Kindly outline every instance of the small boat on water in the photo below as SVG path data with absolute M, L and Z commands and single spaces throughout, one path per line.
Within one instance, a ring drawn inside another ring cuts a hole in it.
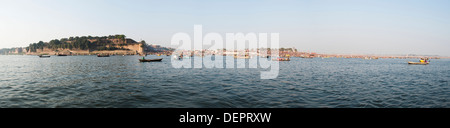
M 160 62 L 164 59 L 162 58 L 160 59 L 139 59 L 140 62 Z
M 97 57 L 110 57 L 110 55 L 99 55 L 101 54 L 97 55 Z
M 250 57 L 248 56 L 244 57 L 238 56 L 240 57 L 236 56 L 233 58 L 238 59 L 250 59 Z
M 274 58 L 273 61 L 290 61 L 290 57 L 288 58 Z
M 429 58 L 422 58 L 421 57 L 420 62 L 408 62 L 409 65 L 428 65 L 430 62 Z
M 235 55 L 234 58 L 237 59 L 250 59 L 251 57 L 247 55 L 243 56 L 239 56 Z
M 67 56 L 69 55 L 63 54 L 59 54 L 56 56 Z
M 408 62 L 408 64 L 413 65 L 427 65 L 431 62 Z
M 50 58 L 52 56 L 46 55 L 39 55 L 40 58 Z

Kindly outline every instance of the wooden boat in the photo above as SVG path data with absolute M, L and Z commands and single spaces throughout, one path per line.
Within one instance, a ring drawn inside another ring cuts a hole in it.
M 164 59 L 160 58 L 162 59 L 139 59 L 140 62 L 160 62 Z
M 301 56 L 301 58 L 309 59 L 313 59 L 313 57 L 307 57 Z
M 408 62 L 408 64 L 413 65 L 427 65 L 431 62 Z
M 274 59 L 272 60 L 274 61 L 290 61 L 290 58 L 276 58 Z
M 250 56 L 243 56 L 245 57 L 241 56 L 234 56 L 235 59 L 250 59 Z
M 110 55 L 96 55 L 99 57 L 110 57 Z
M 39 55 L 40 58 L 50 58 L 52 56 L 44 55 Z

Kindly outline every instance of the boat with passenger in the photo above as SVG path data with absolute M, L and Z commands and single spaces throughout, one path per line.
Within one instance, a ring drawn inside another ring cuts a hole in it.
M 52 56 L 46 55 L 37 55 L 41 58 L 50 58 Z
M 427 65 L 430 63 L 428 62 L 408 62 L 408 64 L 413 65 Z
M 420 62 L 408 62 L 409 65 L 426 65 L 430 64 L 429 58 L 421 58 Z
M 234 58 L 237 59 L 250 59 L 251 57 L 249 55 L 241 56 L 235 55 Z
M 272 60 L 274 61 L 290 61 L 290 55 L 286 55 L 286 57 L 277 57 Z
M 273 61 L 290 61 L 290 58 L 280 58 L 282 57 L 273 59 Z
M 98 54 L 97 57 L 110 57 L 110 55 L 104 55 Z
M 164 59 L 162 58 L 158 59 L 139 59 L 140 62 L 160 62 Z

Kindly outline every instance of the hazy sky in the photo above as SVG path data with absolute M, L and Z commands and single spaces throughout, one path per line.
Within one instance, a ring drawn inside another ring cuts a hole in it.
M 450 56 L 450 0 L 298 0 L 292 1 L 268 0 L 225 0 L 221 1 L 209 0 L 181 0 L 177 1 L 167 0 L 152 1 L 148 0 L 0 0 L 0 48 L 26 46 L 31 43 L 73 36 L 103 36 L 117 34 L 123 34 L 138 41 L 145 40 L 149 43 L 158 44 L 165 46 L 170 46 L 170 40 L 173 34 L 180 32 L 192 34 L 194 24 L 202 24 L 204 33 L 215 32 L 223 34 L 230 32 L 235 33 L 239 32 L 272 33 L 280 33 L 281 47 L 294 47 L 302 51 L 311 51 L 323 53 L 402 54 L 425 54 Z

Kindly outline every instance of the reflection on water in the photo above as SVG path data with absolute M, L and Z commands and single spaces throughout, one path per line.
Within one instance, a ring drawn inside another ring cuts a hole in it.
M 431 65 L 409 65 L 405 62 L 414 60 L 386 59 L 374 60 L 348 59 L 310 59 L 292 58 L 292 62 L 280 62 L 280 74 L 277 79 L 267 80 L 260 80 L 260 69 L 172 69 L 169 56 L 159 63 L 138 63 L 139 56 L 112 56 L 108 58 L 98 58 L 94 56 L 76 56 L 41 58 L 34 56 L 0 56 L 0 107 L 148 107 L 152 108 L 161 107 L 229 108 L 282 107 L 290 108 L 305 107 L 352 107 L 361 108 L 398 107 L 402 108 L 419 107 L 450 107 L 449 96 L 450 60 L 432 60 Z

